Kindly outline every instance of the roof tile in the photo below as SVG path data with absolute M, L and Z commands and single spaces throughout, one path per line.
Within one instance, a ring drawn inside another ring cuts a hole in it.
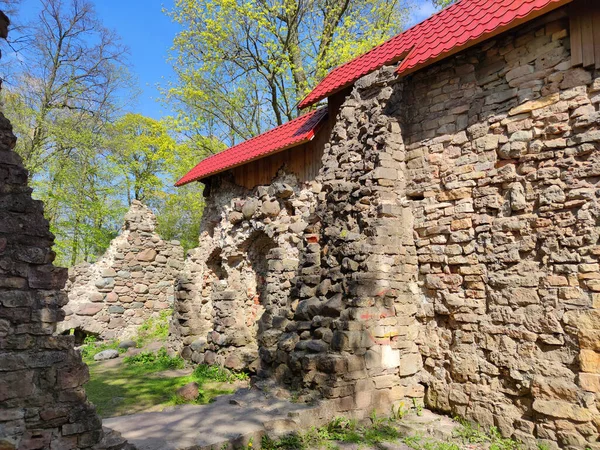
M 572 0 L 461 0 L 349 62 L 332 70 L 300 104 L 301 109 L 310 106 L 353 83 L 363 76 L 404 57 L 397 70 L 399 74 L 420 68 L 454 50 L 495 32 L 500 28 L 545 9 L 549 10 L 567 3 Z
M 279 151 L 305 143 L 313 138 L 317 130 L 327 116 L 327 108 L 322 108 L 303 115 L 291 121 L 221 152 L 204 159 L 176 183 L 177 187 L 226 170 Z

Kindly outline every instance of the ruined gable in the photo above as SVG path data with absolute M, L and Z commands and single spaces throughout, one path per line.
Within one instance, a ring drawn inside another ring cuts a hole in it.
M 96 335 L 103 339 L 122 339 L 134 337 L 138 327 L 148 318 L 157 317 L 160 311 L 168 310 L 172 305 L 174 292 L 174 280 L 183 263 L 183 250 L 178 241 L 165 241 L 156 232 L 157 221 L 153 211 L 135 199 L 124 219 L 124 223 L 120 235 L 112 241 L 104 255 L 95 264 L 83 263 L 70 269 L 67 286 L 69 302 L 65 309 L 67 318 L 59 326 L 59 332 L 69 332 L 74 329 L 76 336 L 82 338 L 86 335 Z

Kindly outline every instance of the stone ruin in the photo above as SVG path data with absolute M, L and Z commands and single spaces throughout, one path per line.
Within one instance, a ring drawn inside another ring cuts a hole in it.
M 79 344 L 86 335 L 93 335 L 105 339 L 125 339 L 134 336 L 138 327 L 148 318 L 153 317 L 172 306 L 174 295 L 174 281 L 183 263 L 183 250 L 178 241 L 164 241 L 156 232 L 157 221 L 153 211 L 135 199 L 124 219 L 124 223 L 120 235 L 112 241 L 104 255 L 95 264 L 83 263 L 70 269 L 66 287 L 68 294 L 69 302 L 65 309 L 66 319 L 59 324 L 58 332 L 69 332 L 73 329 Z
M 532 448 L 600 449 L 600 190 L 600 71 L 573 62 L 571 9 L 561 7 L 400 79 L 391 65 L 363 77 L 330 104 L 330 126 L 317 177 L 305 180 L 283 166 L 270 183 L 249 188 L 237 184 L 231 171 L 211 175 L 199 249 L 191 250 L 177 278 L 170 344 L 188 360 L 253 371 L 257 380 L 275 380 L 298 394 L 298 400 L 324 399 L 332 412 L 361 418 L 372 412 L 389 413 L 391 405 L 418 403 L 492 427 Z M 55 324 L 63 318 L 65 272 L 52 266 L 51 238 L 39 204 L 31 200 L 8 122 L 2 119 L 0 171 L 3 220 L 0 224 L 0 358 L 0 448 L 100 448 L 101 425 L 81 386 L 88 374 L 69 336 L 53 336 Z M 101 281 L 95 303 L 108 304 L 135 284 L 108 265 L 89 275 L 83 284 Z
M 83 385 L 89 378 L 88 369 L 75 349 L 73 337 L 55 335 L 56 324 L 64 318 L 63 306 L 67 305 L 67 293 L 63 290 L 67 277 L 67 271 L 52 265 L 55 255 L 52 248 L 54 238 L 44 217 L 42 203 L 31 198 L 31 190 L 27 185 L 28 176 L 20 157 L 13 151 L 16 141 L 9 122 L 0 112 L 0 450 L 72 450 L 76 449 L 115 450 L 133 449 L 117 435 L 104 428 L 93 406 L 88 402 Z M 5 37 L 8 20 L 2 13 L 0 17 L 0 33 Z
M 385 67 L 358 80 L 331 112 L 334 123 L 317 178 L 302 183 L 283 167 L 271 183 L 249 189 L 236 184 L 232 171 L 211 176 L 199 248 L 192 251 L 178 282 L 170 342 L 186 359 L 255 371 L 259 377 L 274 378 L 299 394 L 299 399 L 325 398 L 336 412 L 362 417 L 373 410 L 389 413 L 391 404 L 421 402 L 432 409 L 465 417 L 536 448 L 539 442 L 551 448 L 600 449 L 600 190 L 600 71 L 572 66 L 569 9 L 563 7 L 403 78 L 396 77 L 394 66 Z

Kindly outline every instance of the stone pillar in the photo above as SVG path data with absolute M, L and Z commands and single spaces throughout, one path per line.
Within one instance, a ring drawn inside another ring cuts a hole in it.
M 336 409 L 364 415 L 374 409 L 388 414 L 392 404 L 406 397 L 423 398 L 423 391 L 416 376 L 423 364 L 415 341 L 418 331 L 416 299 L 417 265 L 412 229 L 412 212 L 405 198 L 404 163 L 404 147 L 400 125 L 386 110 L 390 105 L 398 105 L 402 96 L 402 87 L 394 81 L 393 68 L 385 68 L 358 81 L 352 93 L 340 110 L 318 179 L 324 186 L 319 198 L 318 219 L 313 228 L 313 233 L 305 235 L 305 251 L 302 255 L 298 291 L 300 301 L 295 313 L 294 336 L 288 334 L 279 344 L 285 349 L 292 349 L 290 364 L 292 371 L 301 375 L 299 386 L 320 391 L 323 396 L 338 401 Z

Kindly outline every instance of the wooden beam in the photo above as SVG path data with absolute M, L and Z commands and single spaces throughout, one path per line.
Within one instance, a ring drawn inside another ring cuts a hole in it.
M 600 70 L 600 6 L 596 5 L 593 9 L 592 13 L 593 21 L 594 44 L 595 54 L 595 68 Z
M 589 0 L 584 0 L 582 3 L 581 17 L 582 23 L 582 42 L 583 64 L 584 68 L 593 67 L 595 64 L 594 34 L 594 28 L 592 11 L 596 8 L 590 4 Z
M 570 27 L 571 49 L 571 66 L 578 66 L 583 65 L 583 55 L 582 32 L 581 8 L 579 2 L 574 2 L 570 8 Z

